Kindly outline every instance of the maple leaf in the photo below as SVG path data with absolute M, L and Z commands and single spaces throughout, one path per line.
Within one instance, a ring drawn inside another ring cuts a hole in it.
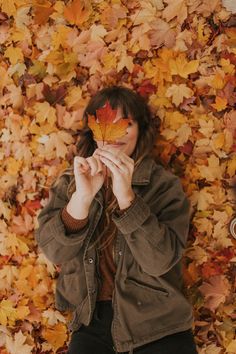
M 65 325 L 61 323 L 57 323 L 56 325 L 52 327 L 44 328 L 42 332 L 42 336 L 52 345 L 55 351 L 59 348 L 62 347 L 65 342 L 67 338 L 67 332 L 66 327 Z
M 17 332 L 16 332 L 13 340 L 11 337 L 7 336 L 6 339 L 6 347 L 10 354 L 20 354 L 18 353 L 24 354 L 28 354 L 32 353 L 32 351 L 33 347 L 27 344 L 25 344 L 27 337 L 25 337 L 21 331 Z
M 36 24 L 41 25 L 45 25 L 48 20 L 49 16 L 53 13 L 54 9 L 51 5 L 51 3 L 50 2 L 46 2 L 48 3 L 43 6 L 35 6 L 35 11 L 34 9 L 35 15 L 34 19 Z
M 46 101 L 51 105 L 53 106 L 57 103 L 64 103 L 63 100 L 66 95 L 66 88 L 64 85 L 60 86 L 55 90 L 51 89 L 49 86 L 49 85 L 44 84 L 44 88 L 43 88 L 42 92 L 44 96 Z
M 169 0 L 164 1 L 169 4 L 168 5 L 164 10 L 162 13 L 164 18 L 169 22 L 171 20 L 175 17 L 177 17 L 177 21 L 181 24 L 183 23 L 187 16 L 187 8 L 186 4 L 184 0 L 174 0 L 176 1 Z
M 11 324 L 9 325 L 13 325 L 15 322 L 17 315 L 16 310 L 14 307 L 13 303 L 9 300 L 7 300 L 3 299 L 0 303 L 0 323 L 4 325 Z
M 182 84 L 178 85 L 174 84 L 167 89 L 166 94 L 167 97 L 172 97 L 172 99 L 173 103 L 177 106 L 181 104 L 179 103 L 182 103 L 184 99 L 184 97 L 188 98 L 192 97 L 194 93 L 190 88 L 185 85 L 187 84 Z
M 60 321 L 61 322 L 66 323 L 66 321 L 64 317 L 59 311 L 54 311 L 53 309 L 49 309 L 44 311 L 43 310 L 42 317 L 47 319 L 47 322 L 49 326 L 53 326 Z
M 152 29 L 148 32 L 148 34 L 150 38 L 151 46 L 155 48 L 159 48 L 163 44 L 170 48 L 174 46 L 176 37 L 176 32 L 172 29 L 171 28 L 169 24 L 161 19 L 158 19 L 152 23 L 151 26 Z
M 175 59 L 176 60 L 172 59 L 169 61 L 170 71 L 172 75 L 178 75 L 184 78 L 187 78 L 189 74 L 196 72 L 198 68 L 199 64 L 199 60 L 193 60 L 188 62 L 185 57 L 185 55 L 186 54 L 182 53 Z
M 212 155 L 206 160 L 208 160 L 208 164 L 207 166 L 199 165 L 198 168 L 200 172 L 202 177 L 206 178 L 209 181 L 213 181 L 216 179 L 221 179 L 222 174 L 224 171 L 224 166 L 220 165 L 219 159 L 214 155 Z
M 108 100 L 103 107 L 96 110 L 96 117 L 92 115 L 88 115 L 88 126 L 92 131 L 96 140 L 105 142 L 114 142 L 126 134 L 126 130 L 128 126 L 130 118 L 124 119 L 123 117 L 116 122 L 114 121 L 117 113 L 117 109 L 112 109 Z
M 70 5 L 66 6 L 64 10 L 64 15 L 66 19 L 70 24 L 74 24 L 79 26 L 86 21 L 87 21 L 90 15 L 91 11 L 91 9 L 89 1 L 77 0 L 73 0 Z
M 215 103 L 210 105 L 218 111 L 218 112 L 225 109 L 227 106 L 227 100 L 226 98 L 222 98 L 217 96 L 216 99 Z
M 216 309 L 220 304 L 220 303 L 225 302 L 226 299 L 230 292 L 230 286 L 229 282 L 225 276 L 221 275 L 218 275 L 211 277 L 208 282 L 203 282 L 203 284 L 198 288 L 205 297 L 205 306 L 211 310 L 211 311 L 215 311 Z

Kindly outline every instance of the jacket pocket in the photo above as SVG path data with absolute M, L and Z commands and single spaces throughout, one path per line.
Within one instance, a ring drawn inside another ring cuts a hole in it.
M 158 295 L 169 296 L 169 292 L 165 288 L 151 285 L 145 283 L 139 282 L 136 280 L 132 278 L 127 278 L 127 282 L 128 282 L 136 286 L 137 287 L 156 293 L 160 294 Z
M 60 275 L 57 281 L 57 288 L 58 290 L 67 301 L 68 302 L 73 305 L 77 307 L 79 305 L 84 301 L 87 296 L 87 290 L 86 285 L 79 281 L 79 276 L 78 272 L 72 272 L 74 273 L 64 274 L 60 274 Z

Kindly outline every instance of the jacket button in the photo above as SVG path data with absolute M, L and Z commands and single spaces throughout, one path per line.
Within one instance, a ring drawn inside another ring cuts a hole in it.
M 121 250 L 118 252 L 119 256 L 122 256 L 122 251 Z
M 93 262 L 93 258 L 89 258 L 88 261 L 91 265 Z
M 142 302 L 141 301 L 137 301 L 137 305 L 140 306 L 142 305 Z

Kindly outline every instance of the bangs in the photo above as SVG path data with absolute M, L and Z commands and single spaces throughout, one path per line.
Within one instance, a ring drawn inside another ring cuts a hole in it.
M 131 90 L 118 87 L 110 87 L 104 89 L 96 96 L 92 99 L 85 112 L 86 115 L 89 114 L 96 116 L 96 110 L 97 110 L 105 105 L 106 101 L 108 101 L 113 109 L 121 108 L 123 117 L 124 118 L 132 117 L 131 118 L 136 121 L 138 116 L 137 103 L 137 99 L 136 95 Z

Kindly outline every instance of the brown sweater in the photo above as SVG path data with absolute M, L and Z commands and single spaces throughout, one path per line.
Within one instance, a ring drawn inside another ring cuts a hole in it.
M 99 272 L 101 276 L 101 280 L 102 280 L 97 299 L 97 301 L 102 301 L 111 300 L 112 298 L 114 286 L 114 279 L 116 271 L 116 267 L 114 262 L 113 255 L 114 237 L 112 240 L 106 247 L 99 250 Z M 61 218 L 66 228 L 67 233 L 75 232 L 80 230 L 88 223 L 88 218 L 83 219 L 81 220 L 73 218 L 66 210 L 67 204 L 61 211 Z M 107 231 L 101 238 L 101 244 L 108 238 L 110 234 L 114 229 L 114 224 L 112 221 Z M 117 213 L 121 215 L 134 203 L 135 199 L 128 208 L 120 210 L 116 210 L 116 214 Z M 99 225 L 99 230 L 103 230 L 104 225 L 103 219 Z

